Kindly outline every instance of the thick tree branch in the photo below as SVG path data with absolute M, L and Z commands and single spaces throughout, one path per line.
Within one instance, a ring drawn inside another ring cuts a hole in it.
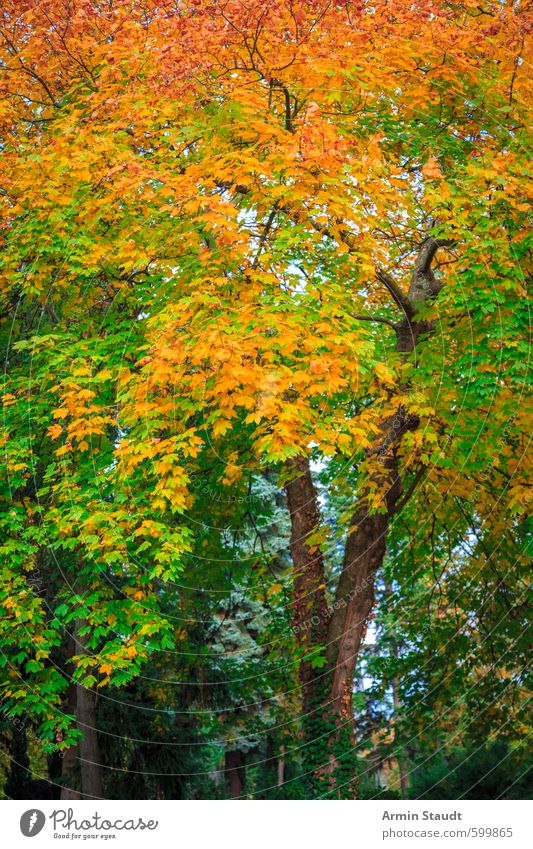
M 351 318 L 360 321 L 365 321 L 383 323 L 389 326 L 396 331 L 397 329 L 397 324 L 393 321 L 384 317 L 376 316 L 352 315 Z
M 415 473 L 414 477 L 409 486 L 400 499 L 396 502 L 388 513 L 389 517 L 401 511 L 411 498 L 419 482 L 420 482 L 427 472 L 427 468 L 423 466 Z
M 441 247 L 449 247 L 453 246 L 454 242 L 448 239 L 437 239 L 430 236 L 423 242 L 414 267 L 414 273 L 419 272 L 428 273 L 430 269 L 431 263 L 437 251 Z
M 285 130 L 294 134 L 296 131 L 292 121 L 292 115 L 290 93 L 287 87 L 277 78 L 271 78 L 270 83 L 271 89 L 278 88 L 283 92 L 285 103 Z
M 397 304 L 404 312 L 406 316 L 411 317 L 414 315 L 414 309 L 407 297 L 388 273 L 377 267 L 375 274 L 377 280 L 383 284 L 389 292 Z

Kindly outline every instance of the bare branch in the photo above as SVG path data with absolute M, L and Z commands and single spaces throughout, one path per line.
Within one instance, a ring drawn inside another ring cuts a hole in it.
M 256 269 L 258 265 L 260 256 L 265 243 L 275 218 L 278 208 L 278 203 L 276 202 L 269 216 L 265 225 L 259 241 L 257 252 L 252 265 L 252 269 Z

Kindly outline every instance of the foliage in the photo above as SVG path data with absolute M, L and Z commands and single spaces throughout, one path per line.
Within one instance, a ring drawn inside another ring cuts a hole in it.
M 527 734 L 526 657 L 527 506 L 530 500 L 527 397 L 531 260 L 527 7 L 521 2 L 367 2 L 174 0 L 5 0 L 0 11 L 0 339 L 4 361 L 2 437 L 5 470 L 0 485 L 1 585 L 0 696 L 7 721 L 19 716 L 36 731 L 43 756 L 79 751 L 85 739 L 72 691 L 96 694 L 105 794 L 115 798 L 126 792 L 123 772 L 143 764 L 132 793 L 161 797 L 225 795 L 218 777 L 225 754 L 239 750 L 247 764 L 243 795 L 352 796 L 357 772 L 362 792 L 374 758 L 417 760 L 442 739 L 463 785 L 470 780 L 453 751 L 493 738 L 503 721 L 512 739 Z M 376 611 L 358 624 L 364 631 L 377 616 L 376 641 L 358 661 L 371 691 L 333 713 L 331 643 L 309 615 L 305 631 L 295 629 L 299 570 L 294 553 L 294 516 L 285 505 L 294 461 L 308 466 L 321 515 L 305 539 L 308 554 L 325 565 L 316 596 L 330 615 L 338 600 L 347 549 L 366 517 L 384 517 L 387 552 Z M 168 744 L 163 769 L 177 781 L 155 777 L 155 750 Z M 359 716 L 357 761 L 352 731 L 353 708 Z M 484 770 L 496 748 L 471 761 Z M 456 792 L 460 785 L 438 779 L 441 793 Z M 113 744 L 110 737 L 127 722 L 129 732 Z M 316 688 L 305 706 L 307 672 Z M 287 785 L 277 782 L 281 750 Z M 395 485 L 381 473 L 390 459 Z

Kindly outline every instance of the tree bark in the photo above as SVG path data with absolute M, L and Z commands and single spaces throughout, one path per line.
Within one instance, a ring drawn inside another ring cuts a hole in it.
M 401 796 L 406 799 L 410 784 L 409 773 L 406 767 L 406 761 L 404 753 L 397 750 L 396 755 L 396 759 L 398 766 Z M 399 689 L 399 680 L 395 675 L 391 681 L 393 700 L 394 718 L 397 719 L 400 713 L 402 706 Z M 391 634 L 391 652 L 396 661 L 399 656 L 399 648 L 395 633 Z M 385 590 L 387 601 L 387 605 L 393 594 L 393 590 L 391 584 L 386 584 Z M 398 744 L 395 724 L 394 735 L 395 749 Z
M 318 544 L 312 540 L 312 535 L 320 531 L 320 518 L 316 491 L 307 459 L 301 456 L 286 463 L 289 476 L 285 488 L 291 523 L 290 549 L 293 566 L 293 625 L 299 644 L 304 650 L 299 672 L 305 706 L 312 694 L 313 686 L 317 676 L 311 662 L 310 651 L 323 643 L 325 651 L 329 616 L 326 599 L 326 582 L 323 556 Z
M 77 800 L 81 799 L 80 786 L 79 763 L 79 750 L 77 744 L 65 750 L 61 753 L 61 781 L 62 787 L 60 795 L 60 800 Z M 67 703 L 66 708 L 68 713 L 76 716 L 77 709 L 76 700 L 76 685 L 72 678 L 73 671 L 72 658 L 76 653 L 75 641 L 73 637 L 69 637 L 67 651 L 68 659 L 65 668 L 65 672 L 69 676 L 70 681 L 67 693 Z
M 323 556 L 319 546 L 312 538 L 320 529 L 320 517 L 316 492 L 307 458 L 300 456 L 286 463 L 287 480 L 285 490 L 291 523 L 290 549 L 293 566 L 293 628 L 300 654 L 299 667 L 299 676 L 302 698 L 302 717 L 303 739 L 302 754 L 307 778 L 313 793 L 317 794 L 324 779 L 324 766 L 322 762 L 323 742 L 328 733 L 323 724 L 323 714 L 329 688 L 328 675 L 322 668 L 320 656 L 326 653 L 329 616 L 326 598 L 326 582 Z
M 285 488 L 291 519 L 291 550 L 294 572 L 294 625 L 297 642 L 304 655 L 300 663 L 304 727 L 309 716 L 320 711 L 325 719 L 323 727 L 327 729 L 320 760 L 315 759 L 313 771 L 330 796 L 355 796 L 354 765 L 355 732 L 352 696 L 356 663 L 374 601 L 375 576 L 384 559 L 390 518 L 401 503 L 402 487 L 397 465 L 397 451 L 404 433 L 418 427 L 418 419 L 400 408 L 395 415 L 385 418 L 365 458 L 366 482 L 356 503 L 348 531 L 342 568 L 331 613 L 327 609 L 324 562 L 320 550 L 308 541 L 320 526 L 317 497 L 307 458 L 302 456 L 290 461 L 291 476 Z M 430 322 L 417 319 L 417 312 L 440 292 L 441 285 L 431 272 L 431 263 L 438 248 L 451 245 L 448 241 L 429 238 L 423 242 L 414 266 L 408 293 L 404 294 L 391 277 L 383 271 L 376 274 L 403 310 L 403 318 L 394 325 L 397 337 L 396 350 L 404 360 L 415 350 L 420 336 L 433 330 Z M 327 645 L 327 666 L 319 675 L 308 660 L 313 648 Z M 375 503 L 375 493 L 379 493 L 380 503 Z M 403 497 L 410 498 L 411 490 Z
M 65 750 L 62 762 L 62 769 L 61 778 L 63 786 L 62 787 L 60 797 L 61 800 L 78 800 L 82 797 L 80 791 L 76 785 L 79 754 L 78 756 L 78 746 L 73 746 Z
M 235 799 L 243 796 L 245 779 L 245 762 L 243 752 L 239 750 L 227 750 L 225 756 L 224 772 L 230 797 Z
M 285 746 L 282 744 L 279 749 L 279 754 L 277 764 L 277 786 L 280 787 L 284 784 L 285 778 Z
M 7 798 L 21 800 L 28 798 L 27 787 L 31 779 L 31 772 L 28 751 L 26 728 L 20 717 L 13 717 L 11 721 L 11 731 L 8 750 L 10 762 L 4 792 Z
M 79 751 L 82 798 L 103 798 L 101 760 L 100 751 L 97 737 L 96 714 L 96 693 L 77 684 L 77 712 L 76 716 L 78 728 L 84 734 L 79 743 Z
M 103 798 L 101 758 L 97 733 L 97 721 L 96 716 L 97 694 L 94 690 L 90 690 L 77 683 L 76 688 L 76 719 L 77 725 L 82 734 L 79 743 L 79 752 L 82 798 Z M 80 635 L 80 630 L 85 623 L 81 620 L 77 620 L 75 638 L 77 653 L 86 654 L 87 635 Z

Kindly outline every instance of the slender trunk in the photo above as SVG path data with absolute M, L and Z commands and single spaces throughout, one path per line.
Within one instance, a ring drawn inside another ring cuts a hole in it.
M 354 772 L 354 720 L 352 698 L 355 664 L 374 599 L 374 579 L 385 552 L 385 538 L 388 522 L 387 513 L 370 514 L 366 501 L 362 500 L 353 516 L 346 544 L 344 562 L 331 614 L 326 607 L 324 559 L 313 538 L 321 528 L 316 492 L 307 459 L 300 457 L 291 463 L 291 478 L 285 486 L 291 519 L 291 552 L 294 570 L 294 629 L 302 658 L 300 662 L 304 740 L 304 760 L 314 794 L 353 797 L 355 793 Z M 385 493 L 385 510 L 391 509 L 400 493 L 393 442 L 390 436 L 394 425 L 387 421 L 379 438 L 367 454 L 374 462 L 373 482 Z
M 8 750 L 10 758 L 10 764 L 4 791 L 7 798 L 22 800 L 28 798 L 27 792 L 27 788 L 31 778 L 31 773 L 28 752 L 26 729 L 22 721 L 18 716 L 10 720 L 12 725 Z
M 62 762 L 62 774 L 61 772 L 62 787 L 60 796 L 61 800 L 79 800 L 81 796 L 80 790 L 76 787 L 79 755 L 77 746 L 73 746 L 65 750 Z
M 230 798 L 238 798 L 243 797 L 245 780 L 245 764 L 243 752 L 239 750 L 227 750 L 225 756 L 225 760 L 224 771 Z
M 369 470 L 369 490 L 381 493 L 382 503 L 379 508 L 382 512 L 372 512 L 374 508 L 370 506 L 370 498 L 363 494 L 352 517 L 345 546 L 343 568 L 339 579 L 328 630 L 328 665 L 333 669 L 330 708 L 333 720 L 333 729 L 329 740 L 330 760 L 328 771 L 331 791 L 335 796 L 352 798 L 356 795 L 355 762 L 355 720 L 352 703 L 355 668 L 360 649 L 365 637 L 368 620 L 375 601 L 374 589 L 376 572 L 382 564 L 386 549 L 386 538 L 390 515 L 401 493 L 401 486 L 396 467 L 396 443 L 400 429 L 408 425 L 402 421 L 401 428 L 391 419 L 385 422 L 377 439 L 367 453 L 367 466 Z
M 76 724 L 82 735 L 77 746 L 70 747 L 64 751 L 62 759 L 62 781 L 61 800 L 71 800 L 85 798 L 103 798 L 100 754 L 97 736 L 96 712 L 97 694 L 72 680 L 73 668 L 70 660 L 66 667 L 71 680 L 67 696 L 68 710 L 76 717 Z M 77 654 L 86 654 L 87 637 L 79 633 L 84 623 L 80 618 L 75 623 L 74 637 L 70 640 L 69 651 L 70 658 Z
M 409 772 L 406 768 L 405 758 L 403 753 L 397 753 L 396 758 L 398 767 L 400 783 L 400 787 L 402 798 L 406 799 L 410 785 Z M 392 683 L 394 715 L 396 719 L 401 709 L 401 701 L 399 695 L 399 683 L 396 677 L 392 679 Z
M 409 777 L 409 773 L 406 767 L 404 752 L 400 753 L 397 748 L 398 744 L 396 732 L 396 725 L 401 711 L 402 705 L 399 690 L 399 680 L 395 675 L 391 682 L 393 697 L 393 704 L 395 724 L 395 731 L 394 735 L 395 747 L 397 751 L 396 758 L 399 774 L 401 794 L 403 798 L 407 798 L 407 794 L 410 784 Z M 397 660 L 399 655 L 398 642 L 394 633 L 391 634 L 391 652 L 393 657 Z M 386 584 L 385 588 L 387 603 L 392 597 L 393 590 L 391 584 Z
M 79 743 L 79 752 L 81 783 L 82 798 L 103 798 L 101 759 L 97 733 L 96 707 L 97 703 L 97 693 L 84 687 L 80 684 L 76 684 L 76 719 L 77 725 L 82 734 Z M 77 620 L 75 637 L 78 654 L 86 653 L 87 636 L 79 633 L 84 620 Z
M 103 798 L 101 760 L 96 727 L 96 693 L 77 684 L 77 725 L 83 735 L 79 743 L 79 750 L 82 798 Z
M 79 750 L 77 744 L 61 752 L 61 781 L 62 787 L 60 797 L 62 801 L 77 800 L 81 798 L 80 789 L 79 762 Z M 72 678 L 73 669 L 72 664 L 69 660 L 66 665 L 66 672 L 70 678 L 70 682 L 67 693 L 67 703 L 66 708 L 68 713 L 76 716 L 76 712 L 77 708 L 76 703 L 76 685 Z M 76 653 L 76 651 L 74 639 L 69 638 L 68 655 L 71 659 Z
M 284 784 L 285 778 L 285 745 L 280 745 L 278 760 L 277 765 L 277 786 L 280 787 Z
M 329 682 L 323 670 L 321 654 L 325 656 L 329 615 L 327 608 L 325 574 L 323 556 L 317 541 L 312 538 L 320 529 L 320 520 L 317 497 L 307 458 L 301 456 L 289 461 L 286 467 L 287 479 L 285 490 L 291 521 L 290 551 L 293 564 L 293 627 L 300 654 L 299 674 L 302 696 L 302 722 L 304 738 L 302 753 L 306 773 L 313 792 L 318 793 L 323 782 L 323 765 L 324 739 L 327 733 L 323 725 L 324 704 L 327 700 Z

